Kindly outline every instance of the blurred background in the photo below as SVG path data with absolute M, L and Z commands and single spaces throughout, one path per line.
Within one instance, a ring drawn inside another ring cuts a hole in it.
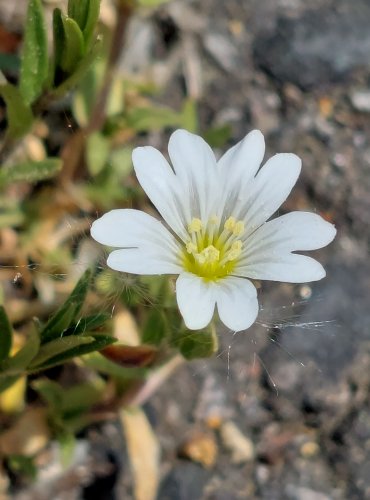
M 294 152 L 303 159 L 302 177 L 280 212 L 295 210 L 315 211 L 336 225 L 339 234 L 333 244 L 315 254 L 327 271 L 327 278 L 311 285 L 263 283 L 260 292 L 261 311 L 256 324 L 238 335 L 219 329 L 220 350 L 215 357 L 182 365 L 143 407 L 153 430 L 149 432 L 139 419 L 127 425 L 125 440 L 115 419 L 102 420 L 79 433 L 71 465 L 63 469 L 52 451 L 38 459 L 39 479 L 29 481 L 2 474 L 0 484 L 4 496 L 13 477 L 12 499 L 33 499 L 151 499 L 174 500 L 291 499 L 295 500 L 370 499 L 370 270 L 370 3 L 366 0 L 173 0 L 154 7 L 124 10 L 117 1 L 102 0 L 99 26 L 107 40 L 121 22 L 121 36 L 114 40 L 116 50 L 101 57 L 112 58 L 107 112 L 100 111 L 95 88 L 102 72 L 98 62 L 75 91 L 53 106 L 16 153 L 38 161 L 51 153 L 64 159 L 64 166 L 52 188 L 46 184 L 32 191 L 31 202 L 20 210 L 20 201 L 30 196 L 29 186 L 18 185 L 1 202 L 3 228 L 0 251 L 7 268 L 0 269 L 3 286 L 8 291 L 10 316 L 16 321 L 44 313 L 56 294 L 63 294 L 64 282 L 56 286 L 52 277 L 58 273 L 70 275 L 87 261 L 105 260 L 88 236 L 90 222 L 109 209 L 139 203 L 151 210 L 131 171 L 131 149 L 138 144 L 149 144 L 165 151 L 170 131 L 181 126 L 201 134 L 220 153 L 256 127 L 262 131 L 266 139 L 268 157 L 278 152 Z M 0 0 L 0 35 L 1 61 L 8 78 L 17 80 L 16 58 L 21 46 L 27 2 Z M 158 465 L 156 477 L 148 473 L 144 462 L 135 466 L 135 454 L 126 447 L 131 435 Z M 47 12 L 64 3 L 57 0 L 43 1 Z M 32 216 L 27 206 L 38 214 L 36 222 L 23 222 Z M 89 136 L 81 147 L 81 129 Z M 28 227 L 24 233 L 12 228 Z

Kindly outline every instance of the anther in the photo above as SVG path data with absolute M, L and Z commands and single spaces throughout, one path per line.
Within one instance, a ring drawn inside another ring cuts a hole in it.
M 236 236 L 240 236 L 244 233 L 245 229 L 245 226 L 243 221 L 237 221 L 233 229 L 233 234 Z
M 225 221 L 224 228 L 225 229 L 231 232 L 234 230 L 236 223 L 236 219 L 234 217 L 230 217 Z
M 189 225 L 188 224 L 188 229 L 189 233 L 194 233 L 199 232 L 202 228 L 202 221 L 198 218 L 193 218 Z
M 195 253 L 197 250 L 197 246 L 192 242 L 190 241 L 186 243 L 186 249 L 189 254 Z

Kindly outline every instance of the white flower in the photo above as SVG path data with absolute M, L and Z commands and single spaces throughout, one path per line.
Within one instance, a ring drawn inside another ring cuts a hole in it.
M 121 248 L 110 253 L 107 262 L 108 266 L 119 271 L 138 274 L 177 274 L 176 291 L 178 305 L 188 329 L 202 329 L 212 320 L 216 304 L 220 320 L 232 330 L 239 331 L 250 327 L 257 317 L 258 307 L 256 288 L 249 279 L 278 281 L 299 283 L 319 280 L 325 276 L 325 270 L 315 259 L 291 252 L 319 249 L 332 241 L 336 233 L 335 227 L 314 213 L 292 212 L 267 222 L 288 196 L 300 173 L 301 160 L 293 154 L 276 154 L 259 169 L 265 150 L 263 134 L 255 130 L 225 153 L 218 162 L 210 148 L 202 138 L 183 130 L 177 130 L 170 138 L 168 149 L 173 169 L 160 152 L 152 147 L 138 147 L 133 152 L 133 163 L 138 180 L 167 225 L 142 211 L 127 209 L 112 210 L 93 223 L 91 230 L 92 237 L 102 244 Z

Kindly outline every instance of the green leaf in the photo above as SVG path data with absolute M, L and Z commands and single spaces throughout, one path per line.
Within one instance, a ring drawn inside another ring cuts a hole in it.
M 124 380 L 129 380 L 139 378 L 145 378 L 148 372 L 148 370 L 144 368 L 136 368 L 138 367 L 131 368 L 123 367 L 107 359 L 99 353 L 94 353 L 83 357 L 83 362 L 89 367 L 101 373 L 115 377 Z
M 20 82 L 19 87 L 26 104 L 32 104 L 40 95 L 43 89 L 44 84 L 48 76 L 48 59 L 47 36 L 42 6 L 40 0 L 30 0 L 28 6 L 24 39 L 21 61 Z
M 66 468 L 71 465 L 74 455 L 76 444 L 76 439 L 73 433 L 66 430 L 64 432 L 57 434 L 57 440 L 59 444 L 60 448 L 60 458 L 62 466 Z
M 64 162 L 58 158 L 51 157 L 41 161 L 29 161 L 10 166 L 3 167 L 0 171 L 0 188 L 16 182 L 36 182 L 54 177 L 61 169 Z
M 12 343 L 12 328 L 7 315 L 3 306 L 0 306 L 0 362 L 7 358 L 11 349 Z
M 77 23 L 73 19 L 62 14 L 61 18 L 62 20 L 64 31 L 64 43 L 62 55 L 60 63 L 62 70 L 68 74 L 73 74 L 84 54 L 84 41 L 82 32 Z
M 65 302 L 49 320 L 46 324 L 41 333 L 42 344 L 54 339 L 61 337 L 64 332 L 68 329 L 79 314 L 81 310 L 88 290 L 90 285 L 92 273 L 88 268 L 79 280 L 71 294 Z
M 105 323 L 111 319 L 111 315 L 106 313 L 100 313 L 84 317 L 79 319 L 77 323 L 71 326 L 65 331 L 65 335 L 80 335 L 88 334 L 92 331 Z
M 182 118 L 181 114 L 169 108 L 163 107 L 139 107 L 131 110 L 127 113 L 126 117 L 128 125 L 133 128 L 138 132 L 144 132 L 148 130 L 157 130 L 167 127 L 182 126 Z
M 106 384 L 102 378 L 98 376 L 91 382 L 85 382 L 64 390 L 64 393 L 62 401 L 62 413 L 71 415 L 88 409 L 95 404 L 101 401 L 104 392 L 106 388 Z
M 50 359 L 42 365 L 42 369 L 49 368 L 56 365 L 63 363 L 70 360 L 75 357 L 77 357 L 93 352 L 98 351 L 109 345 L 113 344 L 117 339 L 109 335 L 97 334 L 91 334 L 91 337 L 94 337 L 94 340 L 88 344 L 82 345 L 77 346 L 54 357 Z M 40 366 L 37 368 L 41 368 Z
M 75 348 L 76 347 L 82 345 L 89 344 L 95 341 L 95 338 L 90 336 L 82 336 L 72 335 L 70 336 L 53 340 L 43 345 L 40 349 L 37 355 L 29 366 L 30 370 L 41 366 L 47 363 L 48 360 L 53 358 L 60 354 Z
M 50 98 L 59 98 L 63 96 L 79 83 L 92 64 L 100 54 L 102 46 L 102 39 L 98 38 L 92 48 L 78 64 L 73 73 L 50 93 Z
M 214 326 L 212 325 L 206 329 L 194 332 L 186 331 L 181 334 L 175 341 L 175 343 L 184 357 L 189 360 L 200 358 L 206 358 L 211 356 L 218 351 L 218 341 Z
M 19 378 L 19 376 L 17 375 L 9 375 L 3 376 L 5 375 L 0 375 L 0 393 L 4 391 L 13 385 Z
M 87 145 L 86 158 L 88 169 L 91 175 L 94 176 L 98 175 L 104 168 L 108 159 L 109 154 L 110 150 L 110 142 L 104 135 L 99 132 L 96 132 L 89 135 L 87 141 Z
M 78 24 L 83 33 L 85 41 L 85 46 L 89 46 L 91 42 L 94 32 L 95 27 L 99 17 L 100 5 L 100 0 L 69 0 L 68 5 L 68 15 L 75 20 Z
M 53 12 L 53 32 L 54 54 L 54 82 L 56 82 L 57 76 L 58 68 L 60 68 L 63 54 L 65 38 L 65 34 L 64 29 L 62 18 L 62 13 L 60 9 L 56 8 Z
M 169 332 L 168 328 L 168 324 L 166 318 L 162 310 L 153 309 L 149 315 L 142 334 L 142 343 L 152 345 L 159 346 L 166 337 Z
M 15 475 L 28 477 L 33 480 L 36 479 L 38 469 L 34 458 L 22 455 L 12 455 L 7 459 L 7 463 L 8 467 L 12 470 Z
M 203 136 L 206 142 L 211 146 L 215 148 L 223 148 L 230 138 L 232 133 L 232 127 L 228 124 L 220 126 L 211 128 L 206 131 Z
M 62 403 L 64 395 L 64 391 L 62 387 L 57 383 L 53 381 L 46 379 L 41 378 L 32 382 L 32 388 L 37 391 L 47 404 L 50 408 L 52 412 L 58 415 L 61 413 Z
M 27 368 L 33 359 L 37 354 L 39 350 L 40 344 L 40 338 L 39 333 L 34 327 L 31 331 L 30 335 L 27 339 L 25 345 L 13 356 L 4 360 L 0 365 L 0 371 L 8 372 L 10 376 L 16 372 L 24 372 Z
M 16 139 L 21 137 L 27 133 L 31 126 L 33 121 L 33 117 L 31 109 L 28 104 L 26 104 L 19 90 L 14 86 L 8 83 L 0 85 L 0 94 L 4 100 L 6 105 L 8 126 L 7 131 L 8 136 L 13 139 Z
M 191 132 L 196 133 L 198 130 L 198 119 L 196 103 L 197 102 L 193 99 L 188 98 L 184 103 L 182 111 L 182 122 L 181 126 L 185 129 Z

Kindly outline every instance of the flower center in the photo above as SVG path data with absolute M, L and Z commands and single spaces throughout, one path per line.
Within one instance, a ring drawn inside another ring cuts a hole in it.
M 187 271 L 202 277 L 208 281 L 214 281 L 224 277 L 233 272 L 238 259 L 242 252 L 243 243 L 239 238 L 244 232 L 244 222 L 231 217 L 226 220 L 223 226 L 220 226 L 218 217 L 212 216 L 205 226 L 199 218 L 193 218 L 188 226 L 189 240 L 186 244 L 183 254 L 183 262 L 184 266 Z

